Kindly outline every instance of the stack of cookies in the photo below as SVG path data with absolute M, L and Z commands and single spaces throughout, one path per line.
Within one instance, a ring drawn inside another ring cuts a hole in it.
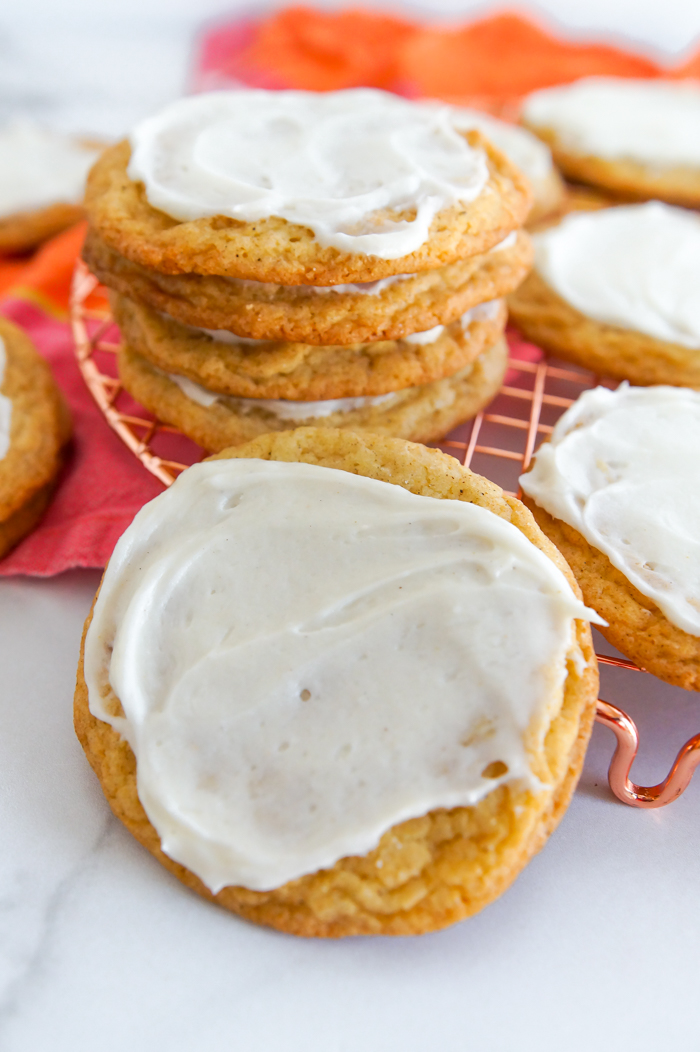
M 499 389 L 506 365 L 504 296 L 520 285 L 531 265 L 531 245 L 521 228 L 531 204 L 531 191 L 519 170 L 478 132 L 458 129 L 449 107 L 424 107 L 373 89 L 323 93 L 249 91 L 217 92 L 182 100 L 137 127 L 128 141 L 107 149 L 90 174 L 86 203 L 91 226 L 83 255 L 93 272 L 113 290 L 113 309 L 122 333 L 119 367 L 123 385 L 145 407 L 212 452 L 300 424 L 371 431 L 424 442 L 434 441 L 481 409 Z

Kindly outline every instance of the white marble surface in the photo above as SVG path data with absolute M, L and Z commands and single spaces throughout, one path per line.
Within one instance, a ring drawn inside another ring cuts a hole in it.
M 71 729 L 71 703 L 80 633 L 99 575 L 77 571 L 53 581 L 0 581 L 0 981 L 0 1048 L 5 1052 L 138 1052 L 242 1049 L 248 1052 L 353 1052 L 359 1048 L 391 1052 L 462 1052 L 471 1048 L 494 1052 L 590 1052 L 594 1049 L 659 1052 L 696 1047 L 700 853 L 698 849 L 700 778 L 672 808 L 642 813 L 613 801 L 604 782 L 613 738 L 597 728 L 581 786 L 560 829 L 509 892 L 482 914 L 450 930 L 417 939 L 303 941 L 251 926 L 200 900 L 183 888 L 136 843 L 110 813 Z M 650 677 L 605 671 L 605 693 L 623 701 L 640 723 L 645 752 L 635 772 L 639 780 L 656 780 L 684 739 L 700 727 L 698 698 L 664 686 Z
M 482 1050 L 486 1052 L 590 1052 L 595 1049 L 664 1052 L 697 1047 L 700 777 L 671 809 L 642 813 L 615 803 L 604 784 L 613 739 L 597 728 L 579 791 L 558 833 L 507 894 L 475 919 L 445 932 L 418 939 L 306 942 L 252 927 L 195 898 L 157 865 L 111 816 L 72 731 L 71 704 L 80 633 L 99 576 L 85 571 L 49 581 L 0 580 L 0 1049 L 4 1052 L 200 1052 L 355 1052 L 359 1049 L 406 1052 Z M 195 27 L 236 4 L 215 0 L 25 0 L 0 7 L 0 118 L 20 110 L 74 131 L 118 136 L 137 118 L 184 89 Z M 700 31 L 698 0 L 589 0 L 548 0 L 539 7 L 571 27 L 617 35 L 629 28 L 650 52 L 684 50 Z M 604 669 L 604 695 L 625 705 L 640 724 L 644 746 L 634 777 L 648 784 L 663 776 L 680 743 L 700 728 L 699 699 L 646 678 Z M 438 0 L 430 13 L 455 18 L 478 4 Z

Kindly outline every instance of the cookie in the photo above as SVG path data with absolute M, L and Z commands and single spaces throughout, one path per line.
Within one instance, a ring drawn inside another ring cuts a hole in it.
M 84 211 L 80 205 L 62 204 L 54 204 L 41 209 L 17 213 L 6 216 L 0 216 L 0 256 L 14 255 L 28 252 L 65 229 L 81 221 L 84 217 Z
M 547 217 L 562 210 L 566 193 L 562 178 L 554 165 L 549 147 L 535 135 L 526 129 L 499 119 L 481 111 L 453 106 L 454 124 L 461 130 L 477 129 L 515 164 L 526 177 L 533 191 L 533 201 L 531 210 L 527 218 L 528 227 L 534 226 Z M 427 105 L 436 106 L 441 104 L 432 102 Z
M 656 202 L 643 205 L 610 208 L 586 214 L 570 214 L 557 226 L 535 235 L 535 268 L 520 288 L 508 298 L 510 317 L 525 337 L 554 355 L 573 362 L 599 375 L 628 380 L 640 385 L 665 384 L 700 387 L 700 314 L 696 275 L 700 270 L 700 219 L 690 213 Z
M 440 267 L 488 250 L 521 225 L 531 206 L 531 191 L 518 170 L 475 131 L 460 135 L 449 122 L 447 107 L 434 116 L 428 109 L 371 88 L 325 93 L 242 91 L 204 94 L 179 101 L 136 129 L 128 141 L 106 150 L 87 179 L 86 206 L 91 225 L 108 246 L 132 262 L 168 274 L 214 275 L 286 285 L 333 285 L 368 281 Z
M 528 236 L 522 231 L 509 235 L 504 242 L 487 252 L 433 270 L 390 278 L 363 286 L 286 286 L 193 274 L 170 275 L 135 264 L 108 246 L 94 230 L 90 230 L 82 252 L 88 267 L 109 287 L 170 316 L 187 325 L 232 331 L 243 337 L 319 344 L 342 344 L 394 339 L 450 322 L 478 304 L 501 297 L 518 287 L 532 265 L 532 249 Z
M 522 114 L 524 124 L 550 146 L 556 163 L 566 176 L 576 182 L 587 183 L 625 199 L 638 200 L 657 199 L 691 207 L 700 207 L 700 87 L 692 81 L 637 80 L 608 77 L 590 77 L 572 83 L 536 92 L 525 101 Z
M 609 558 L 588 542 L 580 533 L 564 522 L 551 516 L 525 495 L 523 500 L 542 530 L 557 547 L 570 566 L 578 582 L 586 604 L 594 609 L 609 624 L 598 627 L 603 636 L 624 655 L 661 679 L 688 690 L 700 690 L 700 639 L 682 630 L 668 620 L 657 605 L 640 591 L 610 562 Z
M 494 398 L 503 381 L 508 361 L 508 346 L 503 338 L 477 356 L 474 361 L 451 376 L 416 387 L 409 387 L 377 397 L 314 401 L 244 399 L 218 396 L 184 377 L 162 371 L 148 362 L 128 345 L 122 345 L 118 359 L 119 374 L 124 387 L 138 402 L 164 422 L 177 428 L 209 451 L 216 451 L 248 441 L 264 433 L 289 429 L 290 420 L 323 428 L 341 428 L 370 431 L 426 443 L 437 441 L 459 424 L 472 418 Z
M 70 436 L 71 426 L 67 407 L 46 363 L 39 355 L 26 335 L 9 321 L 0 317 L 0 557 L 4 556 L 24 536 L 32 530 L 43 514 L 50 500 L 63 459 L 64 448 Z
M 526 225 L 529 230 L 537 229 L 538 225 L 543 222 L 549 217 L 557 215 L 567 207 L 567 188 L 557 169 L 553 166 L 551 172 L 543 179 L 534 184 L 534 190 L 535 196 L 532 208 L 528 216 Z
M 507 308 L 502 300 L 480 305 L 446 327 L 441 326 L 400 340 L 350 346 L 320 347 L 303 343 L 241 342 L 229 333 L 189 328 L 132 300 L 112 294 L 113 312 L 127 346 L 164 371 L 181 374 L 217 393 L 247 398 L 318 400 L 380 395 L 444 378 L 467 366 L 486 348 L 494 344 L 504 330 Z
M 696 509 L 700 499 L 695 463 L 700 421 L 700 395 L 693 391 L 668 387 L 630 388 L 623 384 L 616 392 L 601 388 L 585 393 L 557 423 L 551 441 L 539 450 L 533 467 L 520 479 L 525 501 L 543 531 L 561 551 L 576 577 L 586 603 L 609 623 L 600 632 L 627 657 L 667 682 L 686 689 L 700 690 L 700 574 L 694 542 Z
M 81 203 L 86 175 L 98 152 L 96 148 L 42 128 L 26 121 L 15 121 L 0 130 L 0 256 L 25 252 L 84 218 Z
M 556 672 L 552 683 L 531 686 L 527 677 L 511 676 L 505 691 L 512 703 L 531 705 L 528 732 L 517 731 L 507 756 L 517 771 L 517 757 L 523 757 L 523 775 L 514 778 L 503 762 L 491 762 L 478 774 L 483 758 L 501 753 L 500 727 L 510 726 L 509 710 L 499 711 L 495 702 L 490 721 L 478 723 L 457 747 L 479 758 L 472 776 L 479 787 L 470 803 L 432 806 L 421 803 L 396 823 L 388 815 L 384 778 L 402 778 L 406 755 L 416 753 L 407 784 L 396 782 L 398 791 L 409 795 L 428 783 L 426 756 L 443 741 L 450 757 L 456 748 L 448 717 L 451 696 L 449 675 L 460 677 L 459 661 L 449 662 L 456 639 L 446 648 L 443 667 L 447 676 L 439 700 L 441 718 L 436 722 L 436 698 L 421 715 L 422 688 L 413 674 L 413 662 L 430 661 L 431 648 L 424 652 L 422 629 L 388 674 L 401 675 L 402 666 L 410 670 L 410 685 L 405 696 L 403 681 L 380 695 L 397 695 L 404 705 L 412 703 L 410 727 L 399 715 L 388 738 L 374 746 L 372 733 L 372 707 L 351 723 L 362 710 L 344 704 L 342 692 L 329 709 L 334 749 L 348 733 L 356 759 L 343 761 L 343 749 L 330 767 L 322 757 L 317 762 L 313 728 L 327 718 L 319 705 L 317 686 L 309 665 L 296 690 L 308 675 L 310 688 L 291 698 L 287 709 L 296 721 L 287 731 L 284 718 L 260 716 L 266 720 L 265 762 L 258 778 L 254 772 L 243 808 L 265 806 L 270 793 L 280 802 L 272 810 L 281 818 L 271 844 L 263 853 L 249 847 L 258 835 L 266 836 L 265 811 L 253 819 L 243 843 L 236 837 L 231 841 L 225 826 L 220 854 L 210 853 L 197 833 L 175 848 L 172 834 L 167 835 L 167 852 L 162 832 L 167 822 L 157 800 L 168 801 L 171 784 L 166 766 L 153 778 L 146 729 L 138 735 L 138 759 L 121 733 L 131 718 L 130 689 L 123 687 L 121 701 L 112 682 L 121 682 L 118 667 L 103 646 L 109 646 L 115 628 L 129 630 L 115 609 L 116 621 L 110 623 L 115 582 L 128 590 L 140 586 L 132 568 L 130 551 L 138 558 L 142 525 L 160 537 L 150 553 L 164 553 L 167 544 L 173 567 L 184 556 L 192 530 L 204 527 L 214 515 L 215 525 L 240 512 L 234 546 L 227 548 L 230 569 L 222 564 L 221 553 L 216 558 L 217 590 L 227 590 L 231 573 L 237 578 L 237 597 L 229 610 L 240 604 L 241 589 L 249 588 L 236 566 L 267 568 L 278 558 L 277 526 L 268 556 L 247 558 L 247 539 L 265 546 L 272 536 L 254 527 L 250 534 L 248 517 L 257 500 L 279 493 L 286 524 L 279 526 L 280 544 L 295 544 L 312 527 L 314 561 L 324 568 L 338 542 L 343 548 L 343 572 L 336 577 L 322 572 L 312 585 L 304 569 L 308 557 L 302 549 L 299 559 L 285 561 L 284 587 L 276 596 L 274 617 L 309 617 L 317 669 L 329 660 L 331 670 L 346 659 L 337 646 L 330 658 L 311 614 L 327 589 L 354 589 L 366 580 L 384 581 L 384 591 L 364 592 L 379 604 L 371 632 L 366 636 L 363 617 L 374 608 L 330 605 L 346 614 L 332 624 L 347 632 L 348 656 L 367 639 L 366 671 L 358 660 L 353 677 L 353 697 L 362 698 L 366 678 L 372 695 L 376 640 L 394 624 L 419 621 L 411 616 L 420 610 L 424 592 L 415 590 L 415 562 L 402 578 L 408 592 L 389 618 L 382 598 L 394 594 L 387 583 L 416 544 L 421 545 L 424 575 L 443 564 L 456 529 L 485 531 L 498 537 L 497 547 L 505 543 L 518 551 L 517 563 L 533 567 L 542 583 L 537 601 L 523 579 L 522 604 L 545 603 L 548 610 L 555 570 L 539 553 L 544 553 L 575 590 L 575 583 L 561 557 L 541 533 L 522 504 L 503 495 L 497 486 L 463 468 L 455 460 L 436 451 L 374 435 L 308 428 L 263 437 L 222 458 L 244 458 L 229 469 L 219 459 L 190 469 L 162 496 L 142 510 L 127 536 L 119 543 L 86 626 L 75 697 L 75 728 L 112 809 L 132 833 L 175 877 L 206 898 L 255 922 L 303 936 L 334 937 L 353 934 L 413 934 L 432 931 L 470 916 L 503 892 L 560 821 L 576 784 L 594 716 L 598 682 L 589 628 L 584 621 L 570 619 L 584 612 L 564 584 L 558 586 Z M 205 810 L 213 804 L 224 823 L 238 821 L 239 811 L 221 811 L 239 776 L 238 762 L 225 765 L 234 782 L 220 782 L 215 749 L 195 793 L 202 791 Z M 184 628 L 195 607 L 182 609 L 182 623 L 175 595 L 165 605 L 169 608 L 167 632 L 174 632 L 166 647 L 176 646 L 183 630 L 188 641 L 175 662 L 185 673 L 197 650 L 184 657 L 194 640 L 207 640 L 194 621 Z M 243 869 L 250 874 L 248 884 L 269 884 L 269 877 L 309 866 L 311 858 L 330 852 L 329 863 L 259 890 L 231 882 L 220 885 L 226 873 Z M 358 818 L 357 837 L 371 843 L 363 852 L 347 851 L 348 820 L 380 807 L 384 818 L 371 836 L 366 836 L 367 820 Z M 349 500 L 348 508 L 360 506 L 362 522 L 375 524 L 363 541 L 345 542 L 354 517 L 340 511 Z M 209 592 L 209 533 L 199 533 L 197 579 Z M 322 492 L 328 530 L 297 504 L 297 494 L 308 495 L 313 507 Z M 506 595 L 501 576 L 482 595 L 499 611 Z M 182 738 L 184 763 L 179 764 L 177 782 L 182 787 L 190 777 L 186 726 Z M 203 709 L 197 716 L 199 749 L 209 750 L 206 737 L 209 720 Z M 477 687 L 464 702 L 466 713 L 479 711 L 480 695 Z M 254 674 L 253 694 L 269 707 L 269 694 Z M 303 764 L 312 765 L 320 796 L 309 790 Z M 271 649 L 261 675 L 273 666 L 287 636 Z M 165 750 L 169 748 L 168 720 L 179 720 L 165 712 L 160 740 Z M 533 636 L 533 646 L 552 654 L 548 635 Z M 467 506 L 433 508 L 432 499 L 467 502 Z M 352 771 L 369 772 L 368 790 L 360 789 Z M 471 622 L 474 603 L 459 608 L 462 625 Z M 231 724 L 225 715 L 215 740 L 228 739 Z M 330 823 L 334 845 L 326 847 L 325 834 L 337 805 L 340 820 Z M 373 479 L 400 487 L 400 495 L 375 486 Z M 140 678 L 141 651 L 128 666 Z M 461 547 L 472 552 L 469 533 L 459 533 Z M 311 759 L 301 758 L 304 746 L 296 738 L 303 731 Z M 476 657 L 466 648 L 461 660 L 467 668 Z M 535 659 L 522 652 L 520 672 Z M 175 860 L 173 855 L 193 857 L 191 866 Z M 296 579 L 307 581 L 297 602 Z M 240 630 L 234 627 L 226 638 L 231 646 Z M 286 771 L 297 771 L 286 792 Z M 452 688 L 460 706 L 464 696 L 460 687 Z M 496 660 L 490 673 L 498 679 L 501 664 Z M 440 596 L 441 570 L 432 578 Z M 275 765 L 276 775 L 265 777 L 268 762 Z M 446 615 L 432 608 L 432 624 Z M 232 842 L 238 861 L 222 846 Z M 525 617 L 521 631 L 528 631 L 533 619 Z M 349 780 L 342 763 L 353 762 Z M 415 531 L 416 512 L 425 526 Z M 393 543 L 397 523 L 402 544 Z M 376 763 L 386 772 L 377 782 Z M 248 735 L 247 726 L 237 722 L 240 734 Z M 494 545 L 479 548 L 482 559 Z M 422 728 L 426 718 L 431 726 L 426 734 Z M 160 619 L 147 632 L 160 630 Z M 256 721 L 249 725 L 256 741 Z M 207 882 L 193 871 L 205 872 Z
M 575 212 L 586 212 L 595 211 L 614 206 L 619 204 L 619 200 L 601 192 L 600 190 L 580 184 L 570 184 L 566 185 L 563 198 L 557 210 L 540 219 L 528 222 L 528 229 L 531 234 L 535 234 L 559 224 L 566 215 Z

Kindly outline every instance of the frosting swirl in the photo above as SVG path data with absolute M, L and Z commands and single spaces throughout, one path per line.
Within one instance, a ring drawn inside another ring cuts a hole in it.
M 556 566 L 513 525 L 475 504 L 414 495 L 399 486 L 316 465 L 226 458 L 192 466 L 164 493 L 142 509 L 119 541 L 107 569 L 86 639 L 85 668 L 90 710 L 126 738 L 136 755 L 138 795 L 168 854 L 195 872 L 214 892 L 229 883 L 264 890 L 373 848 L 391 825 L 435 808 L 474 804 L 504 780 L 544 789 L 531 769 L 528 748 L 539 748 L 561 700 L 574 619 L 589 616 Z
M 488 169 L 484 152 L 472 148 L 451 122 L 449 106 L 431 109 L 381 91 L 363 88 L 329 93 L 251 90 L 213 92 L 180 100 L 136 127 L 131 136 L 132 155 L 128 170 L 129 178 L 143 182 L 150 205 L 183 222 L 219 214 L 251 223 L 274 215 L 311 229 L 322 246 L 394 260 L 417 250 L 428 238 L 430 226 L 438 212 L 457 203 L 474 201 L 487 183 Z

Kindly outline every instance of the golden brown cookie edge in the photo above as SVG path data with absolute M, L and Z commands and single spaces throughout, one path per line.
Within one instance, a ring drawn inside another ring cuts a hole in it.
M 536 135 L 550 147 L 556 165 L 573 182 L 587 184 L 600 189 L 616 198 L 618 202 L 629 201 L 643 201 L 655 199 L 682 206 L 693 208 L 700 208 L 700 170 L 687 166 L 661 166 L 655 167 L 629 159 L 610 160 L 593 155 L 581 154 L 563 147 L 557 134 L 553 129 L 524 122 L 524 126 Z
M 508 352 L 506 341 L 501 338 L 453 376 L 399 392 L 403 397 L 396 403 L 338 412 L 316 420 L 313 426 L 324 429 L 336 428 L 379 433 L 416 442 L 435 443 L 456 426 L 472 418 L 494 398 L 500 388 L 507 368 Z M 201 406 L 186 396 L 174 382 L 126 345 L 121 346 L 118 356 L 118 368 L 122 385 L 135 399 L 163 422 L 180 430 L 203 448 L 213 452 L 251 440 L 269 431 L 288 431 L 290 423 L 265 412 L 244 412 L 225 402 L 219 402 L 207 407 Z
M 700 388 L 700 356 L 697 351 L 657 339 L 642 333 L 595 321 L 571 306 L 550 287 L 537 271 L 533 271 L 516 291 L 508 297 L 510 320 L 526 338 L 554 356 L 570 361 L 598 375 L 631 382 L 643 386 L 662 384 Z
M 4 379 L 0 389 L 12 402 L 12 412 L 9 450 L 0 463 L 0 522 L 7 522 L 24 510 L 27 523 L 32 519 L 28 511 L 38 493 L 51 485 L 62 467 L 66 446 L 70 438 L 72 427 L 67 403 L 51 372 L 49 365 L 40 355 L 27 335 L 16 325 L 4 318 L 0 318 L 0 338 L 4 341 L 7 360 Z
M 523 501 L 530 510 L 541 529 L 557 547 L 571 568 L 580 586 L 584 601 L 609 623 L 607 627 L 597 626 L 601 634 L 626 657 L 666 682 L 688 690 L 700 690 L 700 638 L 692 635 L 670 622 L 653 600 L 643 594 L 612 564 L 607 556 L 588 542 L 576 529 L 549 514 L 531 498 L 524 496 Z
M 0 257 L 23 254 L 34 249 L 47 240 L 84 219 L 85 213 L 81 205 L 65 203 L 58 203 L 38 209 L 0 216 Z
M 215 330 L 229 330 L 245 338 L 307 343 L 316 345 L 349 344 L 395 339 L 453 321 L 479 304 L 505 296 L 520 284 L 532 266 L 533 248 L 527 233 L 519 230 L 515 246 L 481 254 L 429 271 L 423 271 L 372 296 L 349 292 L 311 293 L 278 286 L 255 288 L 248 286 L 237 287 L 226 278 L 193 274 L 167 275 L 134 263 L 106 245 L 94 230 L 89 231 L 83 249 L 83 259 L 94 274 L 114 291 L 169 316 L 181 324 Z
M 504 300 L 497 303 L 492 317 L 474 320 L 465 328 L 458 319 L 425 345 L 404 341 L 381 341 L 371 344 L 329 346 L 267 341 L 257 346 L 229 343 L 190 329 L 114 292 L 110 296 L 114 317 L 120 329 L 123 343 L 162 372 L 184 376 L 212 392 L 230 397 L 314 401 L 380 396 L 449 377 L 468 365 L 502 336 L 508 316 Z
M 149 205 L 142 185 L 132 182 L 126 174 L 131 151 L 127 140 L 105 150 L 88 175 L 85 206 L 91 225 L 111 248 L 137 264 L 169 274 L 211 274 L 288 285 L 304 284 L 327 285 L 373 281 L 384 277 L 435 268 L 490 249 L 525 222 L 533 198 L 529 184 L 515 166 L 476 131 L 465 136 L 486 154 L 490 177 L 485 190 L 472 202 L 449 207 L 436 215 L 427 241 L 415 252 L 393 260 L 321 247 L 310 230 L 274 216 L 250 224 L 220 216 L 181 223 Z
M 584 656 L 585 670 L 581 678 L 576 671 L 577 662 L 570 659 L 562 709 L 552 722 L 545 749 L 554 756 L 555 727 L 568 743 L 564 756 L 558 756 L 558 784 L 537 812 L 536 821 L 525 824 L 515 845 L 508 846 L 505 864 L 495 864 L 491 879 L 466 901 L 453 886 L 427 907 L 416 903 L 396 914 L 374 914 L 352 899 L 352 863 L 365 864 L 382 849 L 382 845 L 429 820 L 440 823 L 450 816 L 463 817 L 482 808 L 487 828 L 494 823 L 488 804 L 513 793 L 510 787 L 501 787 L 475 807 L 436 811 L 388 830 L 378 848 L 363 859 L 343 859 L 330 869 L 304 877 L 269 893 L 229 887 L 214 896 L 195 875 L 163 854 L 158 835 L 145 816 L 136 792 L 135 775 L 136 761 L 127 743 L 90 713 L 83 671 L 84 640 L 93 612 L 85 623 L 75 694 L 75 727 L 86 754 L 103 786 L 116 756 L 126 763 L 131 783 L 119 795 L 106 793 L 111 808 L 132 833 L 177 878 L 204 897 L 252 921 L 302 936 L 337 937 L 353 934 L 414 934 L 437 930 L 473 914 L 502 894 L 544 843 L 562 817 L 579 777 L 595 713 L 598 679 L 589 624 L 576 621 L 576 651 Z M 559 566 L 578 595 L 578 585 L 565 562 L 522 504 L 504 495 L 497 486 L 463 469 L 455 459 L 424 447 L 373 436 L 305 429 L 265 436 L 246 446 L 222 452 L 217 458 L 247 456 L 318 463 L 389 481 L 393 471 L 385 456 L 386 448 L 404 446 L 397 482 L 412 491 L 443 498 L 462 499 L 467 488 L 473 501 L 512 522 Z M 315 882 L 322 886 L 334 872 L 348 876 L 340 881 L 339 916 L 319 916 L 299 895 Z M 526 810 L 528 793 L 510 800 L 513 816 Z

